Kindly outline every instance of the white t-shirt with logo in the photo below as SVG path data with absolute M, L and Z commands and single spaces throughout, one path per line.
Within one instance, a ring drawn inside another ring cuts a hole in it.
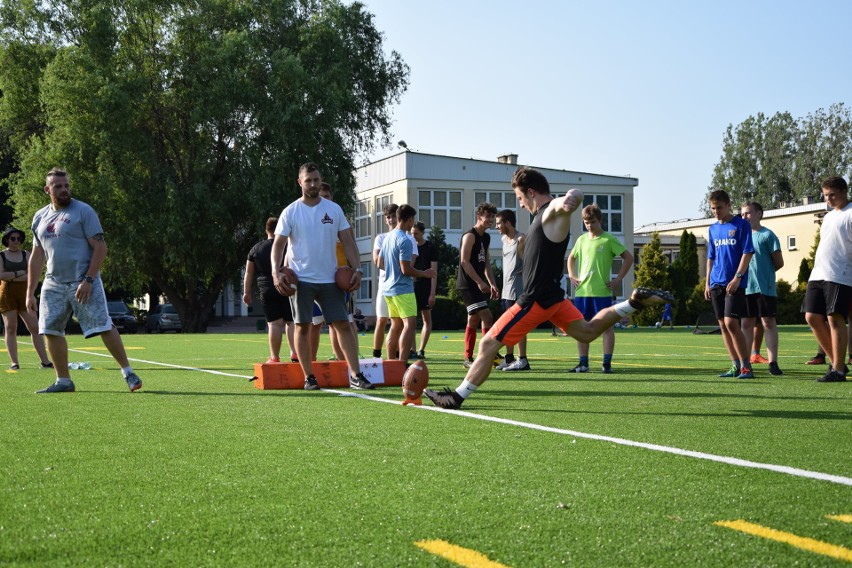
M 318 284 L 334 283 L 337 268 L 336 245 L 341 231 L 351 228 L 340 206 L 329 200 L 320 197 L 320 202 L 314 206 L 308 206 L 300 199 L 293 202 L 282 211 L 274 233 L 290 238 L 285 261 L 301 281 Z
M 821 280 L 852 286 L 852 202 L 840 210 L 832 209 L 824 216 L 820 230 L 820 241 L 815 256 L 814 267 L 809 279 L 815 281 Z

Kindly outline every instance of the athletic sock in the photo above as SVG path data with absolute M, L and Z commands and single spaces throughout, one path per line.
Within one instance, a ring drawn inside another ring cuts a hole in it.
M 462 384 L 455 390 L 461 397 L 465 399 L 473 393 L 478 387 L 466 380 L 463 380 Z
M 69 378 L 57 378 L 55 382 L 58 384 L 65 385 L 71 384 L 72 380 Z
M 629 300 L 627 300 L 614 305 L 613 307 L 617 314 L 623 317 L 626 317 L 636 312 L 637 308 L 631 305 Z
M 382 354 L 382 350 L 380 349 L 374 349 L 373 352 L 373 357 L 376 358 L 381 358 Z
M 483 337 L 490 331 L 491 327 L 485 328 L 484 326 L 482 329 L 482 335 Z
M 579 365 L 582 366 L 588 366 L 589 364 L 589 357 L 587 356 L 580 356 L 579 359 Z
M 473 357 L 473 354 L 476 340 L 476 336 L 477 330 L 471 327 L 466 327 L 465 332 L 465 348 L 464 355 L 465 359 L 469 359 Z
M 126 377 L 130 374 L 134 372 L 132 366 L 128 366 L 121 369 L 123 376 Z
M 513 354 L 506 354 L 504 358 L 504 362 L 507 363 L 511 363 L 515 361 L 515 358 Z
M 610 365 L 612 360 L 612 356 L 611 352 L 610 354 L 604 354 L 603 357 L 603 364 L 606 365 Z

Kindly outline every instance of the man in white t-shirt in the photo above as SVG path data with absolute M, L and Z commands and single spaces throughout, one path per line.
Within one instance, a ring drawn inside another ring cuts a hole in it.
M 302 197 L 285 208 L 279 217 L 272 249 L 272 262 L 274 283 L 280 293 L 286 294 L 289 286 L 280 267 L 287 265 L 298 277 L 297 290 L 290 299 L 296 328 L 295 340 L 297 355 L 305 376 L 304 390 L 317 390 L 319 386 L 313 373 L 310 340 L 310 327 L 312 323 L 314 301 L 320 306 L 327 322 L 337 330 L 343 352 L 350 371 L 350 388 L 373 389 L 372 385 L 360 371 L 357 343 L 354 334 L 349 332 L 348 311 L 345 304 L 345 293 L 334 283 L 338 266 L 336 255 L 336 244 L 339 239 L 342 244 L 348 265 L 355 271 L 350 284 L 350 291 L 360 287 L 361 271 L 357 246 L 349 230 L 350 226 L 340 206 L 320 196 L 321 175 L 316 164 L 309 162 L 300 166 L 298 182 L 302 190 Z M 284 259 L 285 245 L 288 250 Z
M 842 177 L 832 176 L 822 182 L 821 189 L 827 205 L 831 208 L 823 219 L 820 229 L 820 241 L 815 255 L 814 264 L 807 286 L 803 307 L 808 324 L 832 365 L 828 372 L 816 380 L 820 382 L 845 382 L 848 370 L 845 363 L 848 334 L 846 322 L 852 300 L 852 205 L 849 201 L 847 183 Z

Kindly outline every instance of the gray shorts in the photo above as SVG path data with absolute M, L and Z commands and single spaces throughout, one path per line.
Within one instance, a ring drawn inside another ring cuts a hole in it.
M 48 279 L 44 281 L 41 292 L 39 322 L 39 334 L 63 336 L 71 314 L 76 316 L 81 328 L 84 338 L 88 338 L 111 330 L 113 326 L 112 321 L 108 314 L 106 297 L 101 279 L 97 277 L 93 282 L 90 296 L 87 302 L 81 303 L 76 300 L 75 294 L 80 282 L 72 283 L 58 283 Z
M 337 321 L 348 321 L 348 312 L 345 301 L 345 294 L 335 283 L 317 284 L 300 281 L 297 285 L 297 292 L 290 298 L 295 324 L 307 324 L 312 323 L 314 315 L 314 301 L 320 306 L 325 321 L 329 323 Z

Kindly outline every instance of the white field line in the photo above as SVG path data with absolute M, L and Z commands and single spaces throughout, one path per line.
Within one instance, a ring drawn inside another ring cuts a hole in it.
M 502 418 L 472 413 L 459 410 L 447 410 L 425 405 L 414 408 L 431 411 L 451 414 L 463 417 L 556 434 L 607 442 L 626 446 L 716 462 L 741 467 L 766 470 L 798 477 L 830 482 L 852 487 L 852 478 L 780 465 L 757 462 L 724 456 L 631 440 L 552 427 Z M 251 379 L 249 376 L 227 373 L 205 369 L 138 359 L 130 359 L 130 361 L 232 377 Z M 322 391 L 371 401 L 401 405 L 399 401 L 386 399 L 352 391 L 329 389 L 321 389 Z M 70 351 L 111 358 L 110 354 L 102 354 L 84 350 L 68 349 Z

